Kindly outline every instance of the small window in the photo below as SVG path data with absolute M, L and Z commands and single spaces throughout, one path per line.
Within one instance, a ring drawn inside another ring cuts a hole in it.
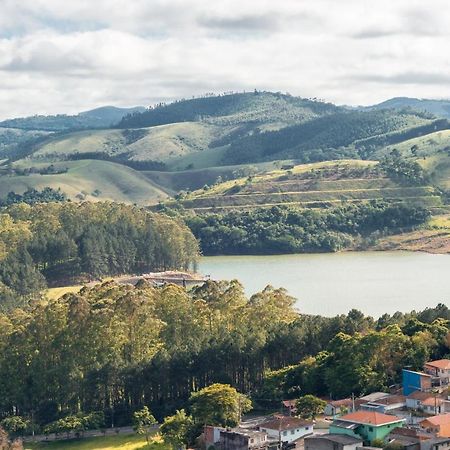
M 252 444 L 254 443 L 254 439 L 252 437 L 250 440 L 251 445 Z
M 283 436 L 287 436 L 287 431 L 283 431 Z
M 295 434 L 295 430 L 291 430 L 291 435 L 294 435 Z
M 373 427 L 369 427 L 369 431 L 372 432 L 373 432 Z
M 309 430 L 309 429 L 308 425 L 306 428 L 305 426 L 305 430 Z

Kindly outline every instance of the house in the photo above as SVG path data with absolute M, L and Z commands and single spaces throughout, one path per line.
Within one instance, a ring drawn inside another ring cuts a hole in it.
M 342 434 L 319 434 L 305 437 L 304 442 L 304 446 L 305 450 L 356 450 L 357 447 L 362 447 L 363 443 L 362 439 Z
M 435 393 L 416 391 L 409 395 L 406 399 L 406 404 L 407 408 L 415 410 L 419 410 L 424 412 L 428 414 L 435 415 L 444 413 L 450 411 L 450 402 L 444 399 Z
M 358 400 L 362 403 L 376 401 L 382 398 L 384 398 L 390 395 L 389 393 L 381 392 L 375 392 L 361 397 L 360 396 Z
M 350 412 L 354 411 L 354 401 L 350 398 L 346 398 L 344 399 L 329 401 L 326 405 L 323 413 L 327 416 L 333 416 Z
M 416 391 L 427 391 L 431 390 L 432 384 L 432 375 L 426 373 L 413 371 L 406 369 L 402 369 L 402 375 L 403 395 L 407 396 Z
M 225 430 L 225 428 L 221 427 L 205 425 L 203 431 L 203 438 L 205 445 L 206 450 L 207 450 L 211 447 L 215 447 L 218 442 L 219 444 L 220 438 L 220 432 Z
M 389 444 L 401 447 L 400 446 L 407 450 L 423 450 L 423 446 L 425 441 L 430 440 L 435 437 L 431 434 L 413 428 L 399 427 L 391 431 L 386 438 L 386 440 Z
M 450 438 L 450 414 L 442 414 L 440 415 L 436 415 L 425 419 L 419 423 L 420 427 L 427 432 L 435 434 L 437 437 L 441 437 Z
M 270 438 L 278 440 L 278 442 L 285 444 L 289 444 L 303 437 L 313 433 L 313 422 L 294 417 L 276 416 L 274 418 L 259 425 L 260 431 L 266 432 Z
M 269 445 L 267 433 L 253 430 L 235 428 L 237 429 L 225 430 L 220 430 L 220 439 L 217 446 L 222 450 L 266 450 Z
M 383 439 L 395 428 L 400 427 L 404 424 L 404 420 L 392 415 L 388 415 L 372 411 L 358 411 L 343 416 L 333 421 L 330 425 L 329 432 L 333 434 L 344 434 L 361 438 L 366 442 L 370 443 L 376 439 Z
M 450 359 L 443 359 L 439 360 L 431 361 L 424 364 L 424 372 L 430 375 L 434 378 L 438 385 L 448 385 L 450 382 Z
M 422 443 L 421 445 L 421 449 L 419 450 L 450 450 L 450 438 L 434 438 L 429 440 Z
M 385 413 L 398 409 L 404 408 L 406 405 L 406 398 L 401 395 L 388 395 L 388 396 L 381 398 L 377 400 L 361 404 L 360 407 L 361 410 L 376 411 L 376 412 Z

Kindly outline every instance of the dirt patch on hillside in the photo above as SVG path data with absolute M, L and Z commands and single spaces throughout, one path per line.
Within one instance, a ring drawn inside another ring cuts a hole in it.
M 396 250 L 419 251 L 440 254 L 445 254 L 450 253 L 450 230 L 420 230 L 399 235 L 396 235 L 381 239 L 373 248 L 375 250 Z

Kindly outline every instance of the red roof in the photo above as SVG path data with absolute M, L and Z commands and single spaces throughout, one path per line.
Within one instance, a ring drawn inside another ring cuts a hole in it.
M 424 365 L 429 366 L 430 366 L 435 368 L 447 370 L 450 369 L 450 360 L 448 359 L 440 359 L 442 360 L 437 360 L 428 362 Z
M 345 421 L 357 423 L 362 424 L 369 424 L 378 426 L 391 423 L 398 422 L 402 420 L 395 416 L 380 413 L 371 411 L 357 411 L 343 416 L 338 419 L 340 421 Z
M 421 425 L 424 424 L 428 423 L 435 426 L 441 425 L 445 425 L 450 424 L 450 413 L 446 413 L 448 414 L 443 414 L 430 417 L 420 422 Z

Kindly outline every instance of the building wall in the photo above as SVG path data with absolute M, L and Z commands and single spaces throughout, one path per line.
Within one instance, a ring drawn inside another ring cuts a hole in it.
M 402 375 L 403 395 L 407 396 L 416 391 L 426 391 L 431 389 L 431 378 L 423 374 L 405 369 L 402 370 Z
M 371 442 L 376 439 L 383 439 L 394 429 L 403 425 L 403 421 L 400 422 L 378 426 L 362 425 L 358 426 L 354 431 L 345 429 L 344 428 L 336 427 L 331 424 L 329 432 L 331 433 L 344 434 L 355 437 L 361 437 L 364 441 Z
M 260 428 L 261 431 L 265 431 L 269 436 L 275 439 L 280 439 L 280 432 L 281 434 L 281 441 L 289 443 L 297 439 L 302 437 L 313 433 L 313 425 L 306 427 L 300 427 L 295 429 L 282 431 L 267 429 L 262 426 Z
M 305 439 L 305 450 L 356 450 L 358 447 L 363 445 L 362 441 L 358 443 L 354 444 L 345 445 L 331 441 L 330 440 L 318 437 L 310 438 Z

